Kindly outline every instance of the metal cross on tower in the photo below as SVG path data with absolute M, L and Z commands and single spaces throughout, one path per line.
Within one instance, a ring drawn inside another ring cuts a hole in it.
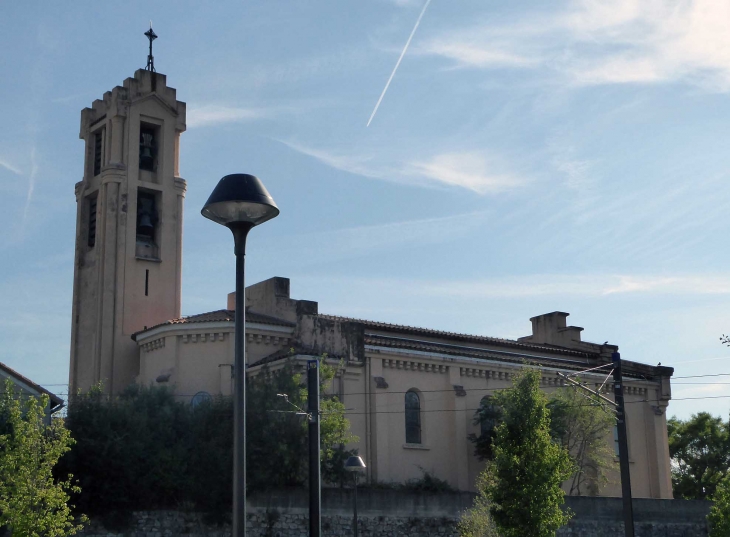
M 152 72 L 155 72 L 154 62 L 154 58 L 152 52 L 152 42 L 158 37 L 155 33 L 152 28 L 152 23 L 150 20 L 150 29 L 143 34 L 148 37 L 149 41 L 149 52 L 145 69 Z

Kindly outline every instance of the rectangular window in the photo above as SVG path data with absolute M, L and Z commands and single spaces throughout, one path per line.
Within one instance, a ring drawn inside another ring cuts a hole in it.
M 406 443 L 411 444 L 421 444 L 422 440 L 421 433 L 421 411 L 420 398 L 416 392 L 410 389 L 406 394 L 405 401 Z
M 145 272 L 145 296 L 148 296 L 149 294 L 149 272 L 148 268 Z
M 95 243 L 96 233 L 97 211 L 97 197 L 93 196 L 88 199 L 88 247 L 94 247 Z
M 103 149 L 102 131 L 100 130 L 94 134 L 94 150 L 93 171 L 93 175 L 96 176 L 100 174 L 102 163 L 102 147 Z
M 145 124 L 141 124 L 140 129 L 139 152 L 139 166 L 140 170 L 145 170 L 155 172 L 156 168 L 157 147 L 158 147 L 157 133 L 158 129 L 153 126 Z
M 137 226 L 136 231 L 137 241 L 155 243 L 155 233 L 158 221 L 158 214 L 156 205 L 156 197 L 154 193 L 145 191 L 139 189 L 137 199 Z

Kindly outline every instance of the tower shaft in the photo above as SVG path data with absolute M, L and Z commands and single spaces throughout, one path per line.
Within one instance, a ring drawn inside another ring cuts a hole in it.
M 82 111 L 80 137 L 86 144 L 83 180 L 76 184 L 77 216 L 70 366 L 70 393 L 87 390 L 101 381 L 107 393 L 117 393 L 134 381 L 139 371 L 139 350 L 130 337 L 134 332 L 180 316 L 183 206 L 186 184 L 179 176 L 179 136 L 185 129 L 185 103 L 176 100 L 175 89 L 167 87 L 165 75 L 140 69 L 130 78 Z

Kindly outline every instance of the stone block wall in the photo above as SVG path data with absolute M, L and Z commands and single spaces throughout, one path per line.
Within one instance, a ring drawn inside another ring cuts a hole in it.
M 418 493 L 388 490 L 363 490 L 358 493 L 359 533 L 362 537 L 457 537 L 456 526 L 460 513 L 471 505 L 473 495 L 466 493 Z M 706 537 L 708 532 L 705 518 L 709 510 L 709 502 L 700 501 L 636 499 L 634 503 L 636 537 Z M 248 534 L 252 537 L 308 537 L 307 491 L 295 490 L 278 492 L 250 498 L 247 519 Z M 216 526 L 204 524 L 202 515 L 192 512 L 170 511 L 134 512 L 131 526 L 124 532 L 109 532 L 99 522 L 92 522 L 81 535 L 88 537 L 171 537 L 181 535 L 191 537 L 228 537 L 231 533 L 230 525 Z M 621 500 L 617 498 L 568 497 L 565 504 L 576 514 L 569 524 L 557 532 L 558 537 L 624 537 Z M 322 537 L 338 537 L 352 535 L 352 501 L 351 490 L 323 490 Z

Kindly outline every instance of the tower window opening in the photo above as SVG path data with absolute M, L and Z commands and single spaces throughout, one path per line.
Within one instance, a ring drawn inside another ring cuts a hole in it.
M 101 170 L 102 160 L 102 150 L 103 146 L 102 133 L 103 132 L 99 131 L 94 134 L 94 147 L 93 174 L 94 176 L 99 175 Z
M 149 269 L 146 269 L 145 274 L 145 296 L 148 296 L 149 294 Z
M 158 142 L 157 129 L 153 126 L 142 124 L 140 128 L 139 153 L 139 170 L 156 171 L 156 162 Z
M 155 194 L 149 192 L 139 191 L 137 201 L 137 225 L 136 236 L 138 242 L 155 243 L 155 233 L 158 221 L 158 216 L 156 199 Z
M 97 197 L 93 196 L 88 199 L 88 234 L 87 243 L 89 247 L 94 247 L 95 243 L 96 234 L 97 212 Z

